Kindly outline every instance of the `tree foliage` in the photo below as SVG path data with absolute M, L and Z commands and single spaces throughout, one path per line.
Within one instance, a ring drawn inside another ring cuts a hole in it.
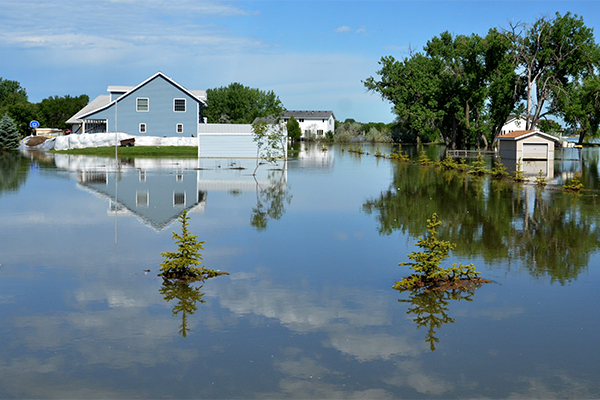
M 263 164 L 261 160 L 265 162 L 273 164 L 278 160 L 285 158 L 286 152 L 287 136 L 283 125 L 277 118 L 273 123 L 269 123 L 263 120 L 252 123 L 253 139 L 257 146 L 257 163 L 253 174 L 255 175 L 259 166 Z
M 288 120 L 286 124 L 287 131 L 288 137 L 289 137 L 293 140 L 297 140 L 301 138 L 302 134 L 302 132 L 300 126 L 298 122 L 293 115 L 288 119 Z
M 446 241 L 437 238 L 437 230 L 441 223 L 437 214 L 434 213 L 427 221 L 427 228 L 429 235 L 425 238 L 420 237 L 416 245 L 425 251 L 413 252 L 407 256 L 414 262 L 403 262 L 398 265 L 408 265 L 415 272 L 399 281 L 395 283 L 394 289 L 401 290 L 418 290 L 423 289 L 424 291 L 437 290 L 444 290 L 448 284 L 452 285 L 458 282 L 462 279 L 470 280 L 476 278 L 481 273 L 475 271 L 473 264 L 465 265 L 455 263 L 452 267 L 444 268 L 440 267 L 440 263 L 449 256 L 449 251 L 455 248 L 456 244 Z M 451 289 L 462 289 L 462 286 L 458 286 Z
M 207 90 L 207 99 L 208 107 L 203 113 L 207 118 L 209 123 L 220 123 L 251 124 L 257 118 L 272 117 L 276 118 L 280 117 L 284 110 L 283 105 L 278 96 L 272 91 L 263 91 L 256 88 L 252 88 L 245 86 L 240 83 L 235 82 L 226 87 L 221 87 Z
M 477 35 L 454 35 L 444 32 L 428 41 L 422 52 L 413 52 L 401 61 L 389 56 L 381 57 L 377 79 L 371 76 L 363 82 L 366 88 L 392 103 L 401 135 L 423 141 L 443 140 L 449 148 L 484 148 L 501 133 L 502 127 L 511 113 L 525 113 L 528 130 L 547 114 L 563 115 L 565 119 L 587 131 L 594 130 L 596 122 L 586 120 L 581 111 L 582 105 L 598 92 L 596 82 L 600 57 L 600 50 L 594 39 L 593 30 L 585 26 L 581 17 L 567 13 L 562 17 L 558 12 L 554 18 L 541 18 L 531 25 L 521 23 L 511 24 L 509 29 L 490 29 L 484 38 Z
M 569 12 L 562 16 L 557 12 L 554 18 L 542 17 L 532 24 L 516 23 L 503 33 L 511 40 L 518 71 L 525 86 L 525 100 L 526 129 L 532 129 L 546 113 L 559 113 L 562 108 L 560 98 L 565 95 L 564 90 L 568 87 L 570 82 L 577 82 L 589 75 L 597 74 L 596 68 L 600 59 L 600 49 L 595 41 L 592 29 L 585 26 L 582 18 Z
M 12 119 L 8 114 L 4 114 L 4 115 L 0 120 L 0 152 L 7 151 L 17 150 L 19 147 L 19 133 L 16 125 Z
M 41 126 L 62 129 L 67 129 L 66 121 L 89 103 L 89 97 L 84 94 L 76 97 L 68 95 L 62 97 L 58 96 L 51 96 L 38 103 L 39 115 L 39 121 Z
M 161 274 L 164 279 L 170 279 L 180 281 L 189 281 L 200 280 L 224 274 L 213 270 L 198 266 L 201 264 L 202 256 L 200 252 L 203 248 L 204 242 L 197 241 L 197 236 L 190 233 L 188 227 L 188 221 L 187 210 L 184 210 L 179 219 L 182 225 L 182 233 L 179 234 L 173 231 L 173 239 L 178 246 L 178 251 L 174 252 L 163 252 L 159 253 L 166 259 L 160 264 Z

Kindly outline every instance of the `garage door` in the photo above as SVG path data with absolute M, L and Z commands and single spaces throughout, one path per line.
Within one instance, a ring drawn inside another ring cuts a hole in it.
M 523 159 L 546 159 L 548 155 L 548 144 L 544 143 L 523 143 Z

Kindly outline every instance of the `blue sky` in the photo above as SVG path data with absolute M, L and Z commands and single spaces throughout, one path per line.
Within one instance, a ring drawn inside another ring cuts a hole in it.
M 583 17 L 585 23 L 599 35 L 600 5 L 598 1 L 320 1 L 90 0 L 1 0 L 0 5 L 0 78 L 20 81 L 34 103 L 51 96 L 88 94 L 91 99 L 106 93 L 107 85 L 136 85 L 159 70 L 189 89 L 204 89 L 225 86 L 232 82 L 275 92 L 289 110 L 309 109 L 334 111 L 338 120 L 353 118 L 361 122 L 378 121 L 389 123 L 394 119 L 390 104 L 365 90 L 361 80 L 376 74 L 381 56 L 390 55 L 400 59 L 406 56 L 409 46 L 419 51 L 429 39 L 447 30 L 454 34 L 485 34 L 491 27 L 507 27 L 510 22 L 533 22 L 541 16 L 570 11 Z

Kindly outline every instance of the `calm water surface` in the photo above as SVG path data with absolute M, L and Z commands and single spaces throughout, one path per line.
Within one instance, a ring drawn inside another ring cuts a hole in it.
M 596 398 L 600 397 L 599 305 L 600 301 L 600 217 L 598 193 L 598 149 L 585 150 L 579 162 L 574 155 L 553 163 L 546 189 L 476 178 L 373 157 L 374 147 L 360 157 L 333 145 L 327 152 L 303 145 L 301 154 L 288 163 L 287 172 L 263 167 L 256 183 L 247 170 L 227 169 L 231 164 L 192 160 L 127 160 L 117 168 L 113 159 L 31 156 L 18 160 L 1 159 L 0 168 L 0 398 L 468 398 Z M 427 217 L 437 211 L 443 223 L 439 236 L 458 244 L 449 262 L 473 263 L 492 282 L 470 293 L 412 296 L 392 290 L 393 283 L 409 273 L 407 268 L 398 266 L 415 247 L 417 236 L 425 234 Z M 190 212 L 190 229 L 204 244 L 203 265 L 231 273 L 183 288 L 168 287 L 157 275 L 162 251 L 175 251 L 171 233 L 181 227 L 175 218 L 184 208 Z M 578 171 L 589 192 L 574 196 L 555 189 Z

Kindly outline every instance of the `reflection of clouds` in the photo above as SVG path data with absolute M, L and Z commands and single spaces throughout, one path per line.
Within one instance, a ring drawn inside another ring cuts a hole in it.
M 274 285 L 268 281 L 255 279 L 248 273 L 243 280 L 233 274 L 229 285 L 214 285 L 208 295 L 217 296 L 222 307 L 226 307 L 238 315 L 252 314 L 275 319 L 296 333 L 327 332 L 328 338 L 324 344 L 361 361 L 386 360 L 395 355 L 417 356 L 424 347 L 421 341 L 411 340 L 409 336 L 414 334 L 413 329 L 407 329 L 405 334 L 399 333 L 389 334 L 382 330 L 391 325 L 391 316 L 389 310 L 389 299 L 382 292 L 362 291 L 358 289 L 332 289 L 334 293 L 319 293 L 307 290 L 295 290 Z
M 422 346 L 413 344 L 404 336 L 395 337 L 387 334 L 357 333 L 353 332 L 349 333 L 345 331 L 336 332 L 331 334 L 329 345 L 343 353 L 354 356 L 361 362 L 379 359 L 385 360 L 397 355 L 408 356 L 417 356 L 420 352 Z
M 453 385 L 449 382 L 431 373 L 427 373 L 423 372 L 419 362 L 412 360 L 399 363 L 396 370 L 391 377 L 387 377 L 382 379 L 385 383 L 399 387 L 409 386 L 418 392 L 423 394 L 439 396 L 447 392 L 453 392 Z
M 557 371 L 550 374 L 544 374 L 544 377 L 535 376 L 523 377 L 517 381 L 525 388 L 518 392 L 513 392 L 507 397 L 510 399 L 528 399 L 532 398 L 547 399 L 563 399 L 567 398 L 578 399 L 587 399 L 598 398 L 599 394 L 597 391 L 592 391 L 593 383 L 572 378 L 566 371 Z

